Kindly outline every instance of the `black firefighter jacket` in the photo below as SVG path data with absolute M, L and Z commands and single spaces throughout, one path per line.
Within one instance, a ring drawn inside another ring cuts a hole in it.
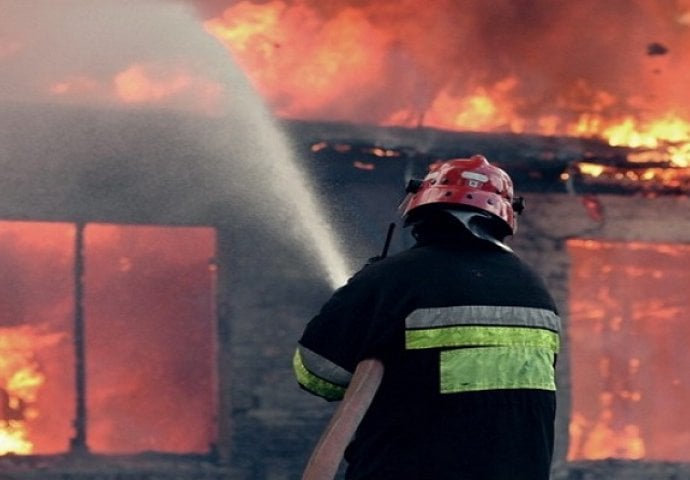
M 340 400 L 359 360 L 376 357 L 384 362 L 385 373 L 379 390 L 346 452 L 348 480 L 548 480 L 554 440 L 555 397 L 555 365 L 559 344 L 560 321 L 553 301 L 541 279 L 513 253 L 468 236 L 448 238 L 443 236 L 422 242 L 401 253 L 365 267 L 338 290 L 307 325 L 294 356 L 294 369 L 301 387 L 328 400 Z

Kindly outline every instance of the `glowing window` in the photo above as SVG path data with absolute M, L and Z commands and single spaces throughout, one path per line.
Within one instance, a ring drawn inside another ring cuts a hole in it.
M 690 270 L 690 245 L 604 242 L 587 240 L 568 241 L 568 250 L 571 258 L 569 328 L 572 408 L 568 459 L 572 460 L 614 458 L 690 462 L 690 430 L 685 419 L 690 396 L 690 358 L 687 354 L 687 343 L 690 336 Z
M 215 440 L 216 391 L 214 309 L 215 297 L 215 230 L 205 227 L 162 227 L 88 224 L 81 230 L 71 223 L 0 222 L 0 377 L 0 453 L 45 454 L 67 452 L 78 443 L 96 453 L 132 453 L 150 451 L 177 453 L 206 453 Z M 83 368 L 77 367 L 76 344 L 83 343 Z M 81 306 L 84 327 L 80 338 L 75 306 Z M 81 232 L 82 256 L 76 255 L 75 240 Z M 84 268 L 80 283 L 78 277 L 80 257 Z M 81 402 L 85 407 L 83 413 L 76 407 Z

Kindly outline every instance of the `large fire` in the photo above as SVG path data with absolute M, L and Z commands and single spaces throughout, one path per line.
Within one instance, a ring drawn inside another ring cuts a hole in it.
M 517 2 L 424 2 L 413 0 L 398 2 L 331 2 L 327 8 L 308 1 L 273 0 L 268 2 L 241 1 L 216 11 L 204 24 L 206 29 L 226 45 L 279 117 L 347 121 L 385 125 L 424 126 L 466 131 L 502 131 L 603 138 L 612 144 L 638 147 L 654 152 L 654 159 L 687 168 L 690 157 L 690 94 L 686 86 L 690 80 L 690 5 L 686 2 L 627 1 L 597 2 L 533 2 L 527 6 Z
M 687 168 L 690 145 L 690 1 L 627 0 L 560 2 L 537 0 L 530 2 L 467 0 L 406 0 L 320 1 L 310 0 L 185 0 L 191 25 L 207 40 L 224 45 L 274 113 L 282 118 L 415 127 L 420 125 L 455 131 L 510 132 L 602 138 L 614 144 L 641 148 L 641 156 Z M 171 45 L 172 32 L 184 23 L 165 2 L 150 0 L 142 8 L 95 7 L 93 2 L 75 2 L 53 9 L 45 7 L 44 24 L 65 22 L 65 28 L 84 31 L 84 42 L 101 42 L 79 55 L 80 45 L 67 44 L 61 28 L 33 28 L 42 22 L 26 20 L 41 13 L 15 5 L 6 12 L 7 32 L 0 40 L 0 68 L 15 75 L 0 75 L 0 81 L 10 78 L 6 92 L 28 89 L 30 95 L 50 101 L 117 104 L 129 106 L 171 106 L 212 114 L 226 111 L 220 104 L 232 96 L 231 87 L 213 74 L 222 68 L 217 57 L 201 59 L 202 46 L 197 36 Z M 45 51 L 65 59 L 55 70 Z M 119 23 L 114 28 L 112 8 L 118 8 Z M 154 19 L 171 16 L 171 22 L 156 24 Z M 92 34 L 97 28 L 105 33 L 102 38 Z M 83 15 L 89 22 L 77 23 Z

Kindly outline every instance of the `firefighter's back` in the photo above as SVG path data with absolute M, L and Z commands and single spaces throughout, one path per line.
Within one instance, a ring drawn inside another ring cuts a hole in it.
M 472 240 L 459 243 L 455 239 L 451 242 L 438 241 L 419 246 L 373 266 L 359 279 L 363 289 L 375 289 L 372 332 L 376 332 L 377 343 L 368 347 L 384 360 L 386 370 L 382 385 L 353 442 L 347 450 L 348 480 L 442 480 L 446 479 L 539 480 L 548 478 L 552 453 L 555 406 L 554 369 L 560 323 L 553 301 L 540 278 L 514 254 L 485 242 Z

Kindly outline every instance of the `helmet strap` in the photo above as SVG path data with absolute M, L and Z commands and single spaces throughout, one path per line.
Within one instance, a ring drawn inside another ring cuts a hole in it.
M 445 209 L 445 211 L 462 223 L 469 232 L 479 239 L 487 241 L 506 251 L 512 252 L 512 249 L 501 240 L 499 240 L 490 227 L 490 223 L 494 220 L 489 213 L 478 211 L 451 209 Z

